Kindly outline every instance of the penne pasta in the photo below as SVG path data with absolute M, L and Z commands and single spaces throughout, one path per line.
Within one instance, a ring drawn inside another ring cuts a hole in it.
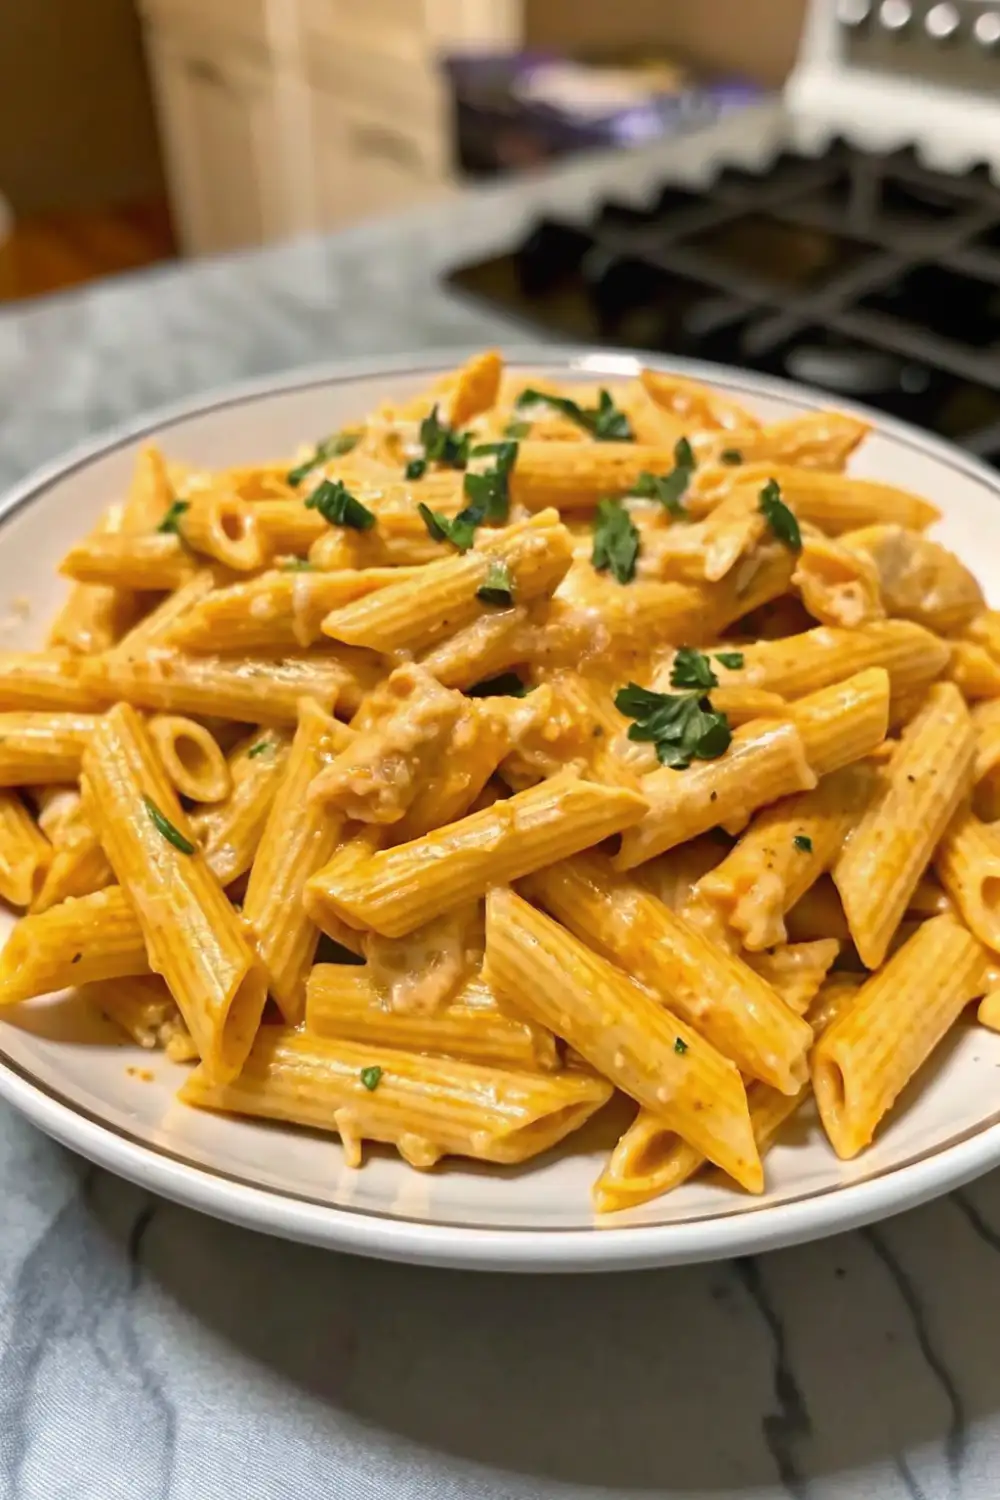
M 503 1008 L 480 975 L 469 981 L 446 1006 L 432 1013 L 395 1009 L 385 1004 L 363 966 L 323 963 L 312 968 L 307 982 L 305 1027 L 316 1034 L 380 1048 L 389 1047 L 406 1051 L 434 1053 L 472 1061 L 542 1072 L 558 1071 L 561 1059 L 550 1031 Z
M 808 1027 L 790 1012 L 768 985 L 736 956 L 716 946 L 636 882 L 616 874 L 602 855 L 591 851 L 540 870 L 521 885 L 531 899 L 539 902 L 573 933 L 624 970 L 751 1076 L 764 1078 L 783 1092 L 794 1092 L 806 1077 L 805 1056 L 812 1037 Z
M 52 649 L 38 652 L 0 651 L 0 710 L 47 710 L 55 712 L 99 712 L 107 703 L 109 695 L 102 692 L 85 677 L 91 660 L 63 650 Z
M 72 898 L 40 914 L 23 917 L 13 929 L 0 956 L 0 1005 L 15 1003 L 71 987 L 150 973 L 150 968 L 140 925 L 121 887 L 114 886 L 80 898 Z
M 225 1084 L 214 1083 L 203 1064 L 179 1091 L 181 1100 L 198 1107 L 285 1121 L 340 1134 L 348 1166 L 360 1166 L 363 1140 L 392 1143 L 410 1166 L 426 1169 L 448 1154 L 507 1164 L 523 1162 L 548 1149 L 584 1122 L 610 1098 L 611 1088 L 603 1079 L 573 1070 L 552 1074 L 506 1071 L 471 1063 L 323 1038 L 310 1033 L 263 1026 L 239 1077 Z
M 256 505 L 231 492 L 210 491 L 193 495 L 177 522 L 179 535 L 188 548 L 195 552 L 216 560 L 235 572 L 242 573 L 261 568 L 266 560 L 267 552 L 256 514 Z
M 63 560 L 60 571 L 65 576 L 80 582 L 131 590 L 164 591 L 176 589 L 188 581 L 198 566 L 178 535 L 154 533 L 148 535 L 96 534 L 72 548 Z
M 880 1122 L 902 1090 L 970 1002 L 986 990 L 989 957 L 984 947 L 953 917 L 945 913 L 921 925 L 881 970 L 868 980 L 818 1042 L 812 1058 L 812 1078 L 821 1120 L 837 1156 L 849 1160 L 870 1142 Z
M 794 699 L 836 683 L 870 668 L 883 667 L 888 671 L 893 692 L 902 692 L 928 684 L 943 673 L 950 656 L 950 647 L 921 626 L 902 620 L 874 621 L 854 631 L 822 626 L 800 635 L 748 645 L 743 651 L 744 663 L 738 679 Z
M 699 1034 L 657 1002 L 619 970 L 508 889 L 493 888 L 487 902 L 487 978 L 501 996 L 567 1041 L 591 1066 L 730 1173 L 749 1191 L 761 1191 L 762 1175 L 747 1108 L 745 1089 L 736 1068 Z
M 53 713 L 41 711 L 0 712 L 0 787 L 32 786 L 72 782 L 79 775 L 83 752 L 96 720 L 96 715 L 83 713 Z
M 80 999 L 90 1004 L 118 1026 L 134 1042 L 147 1050 L 166 1046 L 176 1034 L 180 1021 L 177 1007 L 162 979 L 155 976 L 135 976 L 100 981 L 80 987 Z
M 971 787 L 975 742 L 967 708 L 954 685 L 945 683 L 932 687 L 925 705 L 904 731 L 899 749 L 882 773 L 882 785 L 855 828 L 851 838 L 832 868 L 856 948 L 866 966 L 873 969 L 883 961 L 894 933 L 947 825 Z
M 208 729 L 194 720 L 177 715 L 159 714 L 151 717 L 148 723 L 148 730 L 167 775 L 177 793 L 197 803 L 217 803 L 225 800 L 233 789 L 228 765 L 220 747 Z
M 267 975 L 268 987 L 288 1025 L 300 1022 L 305 1004 L 305 986 L 320 932 L 302 905 L 305 883 L 331 859 L 340 839 L 343 817 L 307 796 L 309 788 L 326 761 L 337 754 L 344 741 L 353 738 L 350 730 L 339 724 L 308 699 L 300 704 L 298 725 L 252 865 L 242 910 Z
M 266 824 L 289 753 L 292 733 L 284 728 L 263 728 L 255 731 L 235 747 L 228 760 L 231 791 L 224 801 L 203 811 L 193 813 L 191 821 L 209 866 L 222 886 L 228 886 L 250 869 Z
M 646 804 L 641 797 L 626 789 L 604 787 L 563 774 L 414 841 L 380 852 L 346 871 L 333 863 L 308 883 L 315 900 L 351 925 L 370 928 L 388 937 L 404 936 L 441 912 L 483 896 L 490 886 L 516 879 L 609 837 L 642 816 Z
M 958 809 L 937 846 L 934 856 L 934 867 L 946 895 L 953 903 L 961 919 L 979 941 L 991 949 L 1000 951 L 1000 828 L 984 824 L 967 805 Z
M 0 897 L 15 906 L 28 907 L 41 890 L 52 855 L 52 847 L 16 791 L 0 789 Z
M 165 978 L 210 1076 L 223 1081 L 238 1074 L 256 1033 L 266 996 L 266 977 L 248 941 L 246 930 L 196 847 L 190 828 L 139 716 L 129 706 L 120 703 L 103 717 L 88 745 L 84 765 L 87 814 L 94 817 L 105 853 L 137 915 L 146 944 L 151 969 Z

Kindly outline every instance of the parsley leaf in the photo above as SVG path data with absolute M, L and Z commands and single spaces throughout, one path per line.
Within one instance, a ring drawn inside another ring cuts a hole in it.
M 619 583 L 628 583 L 634 576 L 640 541 L 640 535 L 627 510 L 613 499 L 603 499 L 598 504 L 594 527 L 594 540 L 591 560 L 594 568 L 599 571 L 610 570 Z
M 461 512 L 453 519 L 433 510 L 421 501 L 418 505 L 418 511 L 431 538 L 437 541 L 447 542 L 463 553 L 469 550 L 473 545 L 476 527 L 482 518 L 471 506 Z
M 299 572 L 314 571 L 313 564 L 306 559 L 300 558 L 290 558 L 280 563 L 280 570 L 288 572 Z
M 148 816 L 155 827 L 162 837 L 182 854 L 189 856 L 195 854 L 195 846 L 169 821 L 152 800 L 147 797 L 143 796 L 142 800 Z
M 677 1054 L 682 1055 L 686 1053 L 689 1049 L 688 1044 L 679 1036 L 675 1038 L 674 1046 L 674 1050 Z
M 659 693 L 631 683 L 616 694 L 615 703 L 620 712 L 637 721 L 628 730 L 630 740 L 653 742 L 660 764 L 677 769 L 685 769 L 692 759 L 714 759 L 724 754 L 731 741 L 731 730 L 725 714 L 714 710 L 707 696 L 699 690 L 673 695 Z
M 465 689 L 467 696 L 479 697 L 508 696 L 523 698 L 531 689 L 513 672 L 506 672 L 479 682 Z
M 406 466 L 404 472 L 406 480 L 418 480 L 424 477 L 427 467 L 427 459 L 417 458 L 409 461 Z
M 179 535 L 179 520 L 190 507 L 190 502 L 182 500 L 173 500 L 156 529 L 159 534 L 172 534 Z
M 505 426 L 504 433 L 507 438 L 516 439 L 522 439 L 529 436 L 531 429 L 531 422 L 520 420 L 512 420 Z
M 247 752 L 247 758 L 255 758 L 264 753 L 274 750 L 274 741 L 263 739 L 255 743 Z
M 599 392 L 597 408 L 585 408 L 569 398 L 556 396 L 527 387 L 516 399 L 515 408 L 520 411 L 537 404 L 547 405 L 558 411 L 599 440 L 606 441 L 634 441 L 634 435 L 626 415 L 616 407 L 610 393 L 603 388 Z
M 495 459 L 493 467 L 482 472 L 466 472 L 463 483 L 464 493 L 483 519 L 506 522 L 509 511 L 509 476 L 516 462 L 519 446 L 513 440 L 479 445 L 471 449 L 470 457 L 493 455 Z
M 665 475 L 656 475 L 646 471 L 640 472 L 632 493 L 642 498 L 653 498 L 659 501 L 675 519 L 686 518 L 687 512 L 682 502 L 696 467 L 696 462 L 692 448 L 686 437 L 681 437 L 675 444 L 674 452 L 675 468 Z
M 743 460 L 743 456 L 739 449 L 723 449 L 719 455 L 719 460 L 723 465 L 734 466 L 742 464 Z
M 509 605 L 513 603 L 513 585 L 507 565 L 501 561 L 490 561 L 484 582 L 476 591 L 477 596 L 482 602 L 493 605 Z
M 793 837 L 793 843 L 796 849 L 804 852 L 813 853 L 813 846 L 811 838 L 805 835 L 798 834 Z
M 305 502 L 306 508 L 317 510 L 329 524 L 346 526 L 358 530 L 369 530 L 376 524 L 376 515 L 350 493 L 342 481 L 323 479 Z
M 779 484 L 773 479 L 769 479 L 759 492 L 758 508 L 765 518 L 775 537 L 793 551 L 801 551 L 802 547 L 801 533 L 796 517 L 782 499 Z
M 383 1069 L 379 1066 L 375 1065 L 361 1069 L 359 1074 L 360 1080 L 364 1087 L 370 1092 L 374 1092 L 379 1085 L 382 1075 Z
M 674 687 L 707 689 L 718 685 L 718 679 L 711 666 L 708 657 L 694 648 L 680 647 L 676 652 L 671 670 L 670 681 Z
M 301 463 L 289 471 L 286 477 L 288 483 L 294 487 L 300 484 L 310 471 L 319 464 L 332 457 L 341 456 L 350 452 L 356 447 L 361 437 L 361 432 L 343 431 L 319 442 L 311 455 Z
M 419 440 L 424 450 L 425 462 L 437 461 L 451 468 L 463 469 L 467 462 L 472 434 L 460 434 L 439 419 L 436 403 L 429 415 L 422 420 L 419 430 Z
M 743 668 L 745 660 L 744 653 L 737 651 L 713 652 L 717 661 L 725 668 L 736 670 Z

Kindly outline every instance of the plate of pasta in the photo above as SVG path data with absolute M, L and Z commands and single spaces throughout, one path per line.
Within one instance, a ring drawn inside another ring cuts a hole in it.
M 650 363 L 630 354 L 546 349 L 341 366 L 227 391 L 112 434 L 28 482 L 3 502 L 0 577 L 7 599 L 0 653 L 0 1095 L 50 1134 L 110 1169 L 204 1211 L 291 1238 L 386 1258 L 511 1269 L 609 1269 L 729 1256 L 834 1232 L 916 1204 L 1000 1163 L 1000 622 L 985 600 L 999 569 L 987 550 L 1000 482 L 984 465 L 925 434 L 799 388 L 718 367 Z

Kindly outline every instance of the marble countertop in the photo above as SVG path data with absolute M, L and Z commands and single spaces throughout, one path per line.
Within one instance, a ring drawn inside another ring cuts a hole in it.
M 1000 1483 L 1000 1175 L 869 1231 L 737 1263 L 609 1277 L 500 1277 L 381 1265 L 272 1241 L 162 1202 L 77 1160 L 3 1108 L 0 1135 L 0 1500 L 667 1500 L 996 1500 Z M 663 163 L 651 154 L 589 163 L 336 236 L 222 261 L 165 269 L 0 313 L 0 483 L 9 484 L 76 441 L 146 408 L 231 379 L 327 358 L 510 339 L 507 323 L 448 295 L 437 282 L 441 266 L 502 240 L 541 201 L 581 209 L 603 186 L 634 193 L 663 173 Z M 767 111 L 755 123 L 757 150 L 777 129 Z

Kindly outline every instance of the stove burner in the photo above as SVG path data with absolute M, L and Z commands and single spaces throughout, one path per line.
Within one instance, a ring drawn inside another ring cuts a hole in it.
M 566 338 L 637 347 L 734 364 L 818 386 L 836 397 L 856 399 L 953 439 L 1000 467 L 1000 191 L 979 171 L 958 178 L 925 170 L 908 150 L 878 158 L 838 143 L 820 158 L 785 151 L 762 173 L 726 166 L 707 191 L 668 183 L 646 204 L 607 200 L 587 224 L 544 218 L 519 246 L 450 274 L 453 285 Z

